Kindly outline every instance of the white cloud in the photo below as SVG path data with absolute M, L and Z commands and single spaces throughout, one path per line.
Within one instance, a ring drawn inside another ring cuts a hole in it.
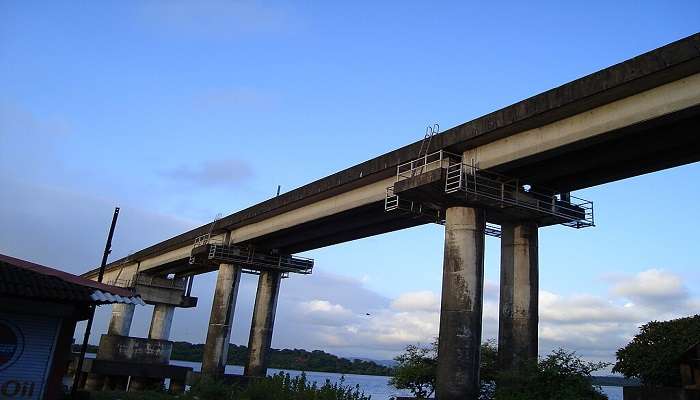
M 686 300 L 688 295 L 680 277 L 667 271 L 656 269 L 650 269 L 645 271 L 640 272 L 634 276 L 621 279 L 612 289 L 613 293 L 639 303 L 645 304 L 670 305 L 674 305 Z
M 172 169 L 164 171 L 163 175 L 179 182 L 183 182 L 197 186 L 211 186 L 234 187 L 251 178 L 252 174 L 252 169 L 249 164 L 241 160 L 233 159 L 224 159 L 207 161 L 198 166 L 182 165 Z
M 351 324 L 355 316 L 353 312 L 338 304 L 334 304 L 326 300 L 312 299 L 314 300 L 299 302 L 299 310 L 301 317 L 308 323 L 313 325 L 340 326 Z
M 440 307 L 440 296 L 431 291 L 419 291 L 417 292 L 410 292 L 402 294 L 392 302 L 391 307 L 396 310 L 401 311 L 437 311 Z
M 113 213 L 115 202 L 89 194 L 42 185 L 29 184 L 0 178 L 0 185 L 5 189 L 0 206 L 0 222 L 6 229 L 0 230 L 0 252 L 46 265 L 56 267 L 72 273 L 80 274 L 99 265 L 108 225 Z M 129 204 L 121 204 L 121 211 L 114 237 L 112 257 L 110 261 L 196 226 L 198 222 L 152 212 Z
M 356 309 L 364 310 L 366 306 L 358 307 L 354 304 L 361 296 L 343 296 L 342 292 L 367 291 L 360 280 L 337 280 L 335 284 L 342 283 L 342 291 L 327 285 L 325 290 L 343 297 L 342 301 L 330 294 L 327 300 L 296 300 L 308 313 L 296 316 L 301 324 L 314 323 L 317 328 L 308 339 L 315 344 L 311 348 L 323 348 L 335 353 L 388 358 L 392 357 L 408 344 L 429 343 L 438 335 L 440 294 L 429 291 L 406 292 L 383 304 L 378 304 L 369 315 L 351 310 Z M 558 347 L 576 351 L 580 354 L 591 359 L 612 361 L 616 350 L 630 340 L 641 324 L 653 319 L 668 319 L 693 312 L 689 305 L 699 300 L 688 301 L 686 306 L 670 311 L 663 305 L 630 301 L 625 297 L 612 290 L 609 297 L 586 294 L 565 295 L 543 290 L 540 294 L 540 353 L 545 354 Z M 484 286 L 490 288 L 484 299 L 483 328 L 483 340 L 498 338 L 498 286 L 492 282 L 486 282 Z M 655 269 L 638 273 L 635 278 L 655 276 L 665 282 L 666 290 L 658 293 L 686 293 L 685 287 L 672 284 L 675 280 L 667 272 L 661 279 Z M 310 314 L 314 314 L 314 319 L 309 319 Z
M 637 321 L 640 317 L 623 306 L 618 305 L 609 300 L 594 296 L 588 295 L 575 295 L 566 297 L 542 290 L 539 298 L 540 316 L 541 320 L 551 323 L 575 323 L 598 322 L 621 321 Z

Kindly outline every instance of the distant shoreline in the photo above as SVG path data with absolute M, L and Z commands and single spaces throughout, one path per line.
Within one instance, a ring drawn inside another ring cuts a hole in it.
M 613 387 L 636 386 L 640 386 L 641 384 L 638 380 L 621 377 L 609 376 L 593 376 L 591 380 L 594 385 L 601 386 Z
M 393 369 L 372 360 L 356 358 L 352 360 L 330 354 L 320 350 L 309 351 L 301 349 L 271 349 L 271 358 L 269 368 L 287 370 L 312 372 L 377 376 L 392 377 Z M 173 351 L 170 360 L 179 361 L 201 363 L 203 344 L 192 344 L 188 342 L 173 342 Z M 639 380 L 613 376 L 594 376 L 590 379 L 594 385 L 610 387 L 641 386 Z M 247 355 L 247 347 L 230 344 L 227 366 L 244 367 Z M 96 354 L 98 346 L 88 345 L 88 354 Z M 279 362 L 290 359 L 290 355 L 296 355 L 291 362 Z M 289 357 L 279 357 L 285 354 Z

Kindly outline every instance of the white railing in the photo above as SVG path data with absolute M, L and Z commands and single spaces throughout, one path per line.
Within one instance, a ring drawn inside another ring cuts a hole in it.
M 441 168 L 446 168 L 451 164 L 457 162 L 461 162 L 462 156 L 442 150 L 428 154 L 415 160 L 400 164 L 397 167 L 397 175 L 396 182 L 410 178 L 423 173 Z
M 527 188 L 518 180 L 486 170 L 479 169 L 477 165 L 465 163 L 460 155 L 441 150 L 397 166 L 396 182 L 411 178 L 427 172 L 439 169 L 445 169 L 445 193 L 466 192 L 470 200 L 483 203 L 487 206 L 500 208 L 509 207 L 519 207 L 554 216 L 563 220 L 562 225 L 578 228 L 594 226 L 593 202 L 573 196 L 565 197 L 555 192 L 544 189 L 535 190 Z M 406 211 L 407 207 L 403 203 L 410 204 L 410 211 L 421 205 L 410 200 L 405 200 L 395 193 L 393 185 L 387 188 L 385 200 L 385 210 L 390 211 L 398 209 Z
M 577 228 L 594 226 L 593 202 L 570 195 L 566 200 L 561 194 L 557 194 L 553 191 L 525 189 L 519 180 L 486 170 L 482 170 L 471 164 L 461 163 L 460 188 L 465 192 L 472 195 L 479 200 L 490 200 L 494 202 L 500 207 L 512 206 L 524 208 L 558 217 L 566 221 L 561 224 Z M 449 180 L 446 184 L 446 193 L 449 184 Z

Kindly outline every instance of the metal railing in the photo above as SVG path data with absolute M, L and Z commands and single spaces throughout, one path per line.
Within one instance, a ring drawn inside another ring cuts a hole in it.
M 242 266 L 243 272 L 259 274 L 260 269 L 275 269 L 285 272 L 285 277 L 287 272 L 292 272 L 304 274 L 311 274 L 314 263 L 313 259 L 293 255 L 279 254 L 271 254 L 263 252 L 257 252 L 252 246 L 244 246 L 232 244 L 225 244 L 223 238 L 219 237 L 212 237 L 211 234 L 205 234 L 196 238 L 193 247 L 193 253 L 190 257 L 190 264 L 196 263 L 196 256 L 194 253 L 194 249 L 204 246 L 208 246 L 208 250 L 206 254 L 207 259 L 212 260 L 220 260 L 227 261 Z
M 134 280 L 131 278 L 116 278 L 105 282 L 106 284 L 125 288 L 133 288 L 133 284 Z
M 130 278 L 116 278 L 107 282 L 108 284 L 126 288 L 133 288 L 138 285 L 183 290 L 186 284 L 185 279 L 179 278 L 175 278 L 171 279 L 153 275 L 148 275 L 141 272 Z
M 179 278 L 173 278 L 173 279 L 140 273 L 136 275 L 134 281 L 133 285 L 140 285 L 163 288 L 172 289 L 184 290 L 186 282 L 185 279 Z
M 314 263 L 313 259 L 290 255 L 274 255 L 261 252 L 257 252 L 252 248 L 241 246 L 217 244 L 210 244 L 209 259 L 226 260 L 236 263 L 259 267 L 260 268 L 268 268 L 305 274 L 311 273 Z
M 480 169 L 474 165 L 462 162 L 459 166 L 459 173 L 454 172 L 457 167 L 453 165 L 449 167 L 445 187 L 446 193 L 454 193 L 461 190 L 481 200 L 492 200 L 496 206 L 503 208 L 509 206 L 524 208 L 557 217 L 566 221 L 561 224 L 572 227 L 579 228 L 594 226 L 593 202 L 573 196 L 565 200 L 561 194 L 557 194 L 553 191 L 536 190 L 526 187 L 518 180 L 491 171 Z
M 407 179 L 426 172 L 440 168 L 446 168 L 451 164 L 456 162 L 461 163 L 462 157 L 459 155 L 442 150 L 425 155 L 415 160 L 400 164 L 397 167 L 397 182 L 401 180 Z
M 431 208 L 419 202 L 404 199 L 393 193 L 394 189 L 392 185 L 386 189 L 387 191 L 385 199 L 385 211 L 401 210 L 402 211 L 414 214 L 416 216 L 426 217 L 434 222 L 439 222 L 441 219 L 440 211 L 434 208 Z
M 463 156 L 441 150 L 397 166 L 396 182 L 411 178 L 426 172 L 441 168 L 445 170 L 445 193 L 450 194 L 465 192 L 471 199 L 484 202 L 489 206 L 498 208 L 519 207 L 556 217 L 563 220 L 562 225 L 579 228 L 595 226 L 593 202 L 570 195 L 565 197 L 555 191 L 542 188 L 534 190 L 522 184 L 519 180 L 486 170 L 480 169 L 475 165 L 463 162 Z M 417 207 L 423 207 L 418 203 L 403 199 L 395 193 L 393 185 L 386 190 L 385 211 L 400 210 L 413 211 Z

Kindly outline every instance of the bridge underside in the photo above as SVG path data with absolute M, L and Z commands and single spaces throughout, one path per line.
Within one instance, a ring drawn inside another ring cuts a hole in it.
M 688 109 L 625 128 L 607 135 L 601 135 L 594 140 L 586 141 L 496 167 L 494 171 L 518 178 L 524 183 L 556 189 L 563 192 L 598 185 L 663 169 L 700 161 L 700 105 Z M 283 253 L 297 253 L 362 238 L 435 222 L 435 218 L 407 213 L 386 213 L 382 200 L 373 203 L 271 233 L 241 244 L 251 243 L 260 249 L 278 249 Z M 150 271 L 157 273 L 203 273 L 215 270 L 214 266 L 189 266 L 187 258 L 162 265 Z M 489 218 L 490 222 L 501 223 L 500 217 Z
M 534 185 L 540 185 L 564 191 L 572 191 L 665 169 L 700 161 L 700 135 L 697 130 L 700 125 L 700 107 L 696 106 L 600 136 L 593 140 L 585 141 L 495 167 L 494 171 L 517 177 Z

